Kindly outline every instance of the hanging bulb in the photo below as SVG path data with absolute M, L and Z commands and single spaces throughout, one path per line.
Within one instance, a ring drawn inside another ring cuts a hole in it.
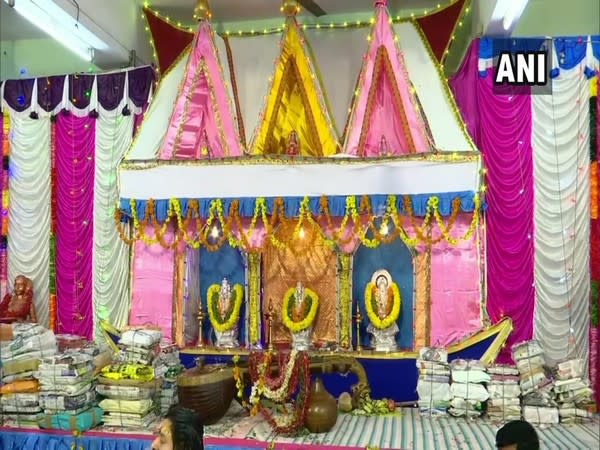
M 389 232 L 388 226 L 386 222 L 384 222 L 381 226 L 380 230 L 380 234 L 384 236 L 386 236 Z
M 211 237 L 217 239 L 219 235 L 219 230 L 217 226 L 214 226 L 211 231 Z
M 299 235 L 300 239 L 304 239 L 305 235 L 304 229 L 302 226 L 299 231 Z

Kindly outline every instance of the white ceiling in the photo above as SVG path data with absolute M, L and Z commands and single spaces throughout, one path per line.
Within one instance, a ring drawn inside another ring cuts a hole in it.
M 48 37 L 48 35 L 32 24 L 16 12 L 2 0 L 0 0 L 0 40 L 7 40 L 9 41 L 23 39 L 35 39 Z
M 87 28 L 109 45 L 109 51 L 97 54 L 96 66 L 105 70 L 123 67 L 128 63 L 130 49 L 136 51 L 136 65 L 152 63 L 152 52 L 141 11 L 144 0 L 35 0 L 42 2 L 53 1 L 72 15 L 77 17 L 76 3 L 79 7 L 79 20 Z M 599 0 L 529 0 L 529 4 L 519 23 L 517 35 L 557 35 L 598 33 Z M 248 29 L 261 20 L 266 22 L 282 18 L 279 8 L 282 0 L 209 0 L 213 15 L 213 22 L 218 30 L 221 23 L 229 27 L 239 25 L 240 29 Z M 40 59 L 40 53 L 45 56 L 45 50 L 29 50 L 25 44 L 19 46 L 19 54 L 7 55 L 8 44 L 36 39 L 53 40 L 21 17 L 4 2 L 0 0 L 0 46 L 2 50 L 0 62 L 5 65 L 7 60 L 18 61 L 24 67 L 32 66 L 28 58 Z M 483 33 L 490 20 L 497 0 L 471 0 L 471 14 L 453 46 L 457 64 L 468 43 L 474 36 Z M 344 20 L 345 15 L 358 14 L 352 18 L 364 20 L 373 14 L 373 0 L 313 0 L 328 14 L 319 20 L 323 22 Z M 159 13 L 185 25 L 194 25 L 192 15 L 196 0 L 145 0 Z M 387 0 L 390 13 L 394 16 L 408 17 L 412 13 L 421 14 L 425 11 L 448 5 L 452 0 Z M 39 60 L 37 66 L 47 65 L 49 73 L 63 73 L 71 69 L 61 66 L 70 51 L 64 49 L 65 56 L 61 58 L 44 58 L 43 65 Z M 303 10 L 299 20 L 315 20 L 314 16 Z M 1 77 L 18 77 L 18 69 L 15 75 L 1 67 Z M 35 72 L 29 75 L 35 76 L 48 74 Z M 33 46 L 37 45 L 35 41 L 28 45 Z
M 208 0 L 213 14 L 212 18 L 213 22 L 234 22 L 276 18 L 281 17 L 280 9 L 281 1 L 277 0 Z M 193 22 L 192 15 L 196 0 L 153 0 L 149 2 L 151 7 L 177 21 L 187 24 Z M 328 15 L 359 13 L 363 12 L 368 13 L 373 11 L 373 2 L 369 0 L 314 0 Z M 448 4 L 450 0 L 388 0 L 388 7 L 392 15 L 401 15 L 412 12 L 418 9 L 433 9 L 440 5 Z M 302 10 L 300 16 L 312 16 L 308 11 Z M 145 0 L 135 0 L 142 6 Z

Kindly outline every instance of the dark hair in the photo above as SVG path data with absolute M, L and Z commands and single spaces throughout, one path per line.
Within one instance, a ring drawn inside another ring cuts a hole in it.
M 531 424 L 525 421 L 520 420 L 516 420 L 506 423 L 503 427 L 499 429 L 496 435 L 496 446 L 500 448 L 512 445 L 516 445 L 517 450 L 539 450 L 540 447 L 537 433 Z
M 172 430 L 173 446 L 174 450 L 203 450 L 203 425 L 197 413 L 189 409 L 177 405 L 171 407 L 165 417 L 170 420 L 172 424 Z

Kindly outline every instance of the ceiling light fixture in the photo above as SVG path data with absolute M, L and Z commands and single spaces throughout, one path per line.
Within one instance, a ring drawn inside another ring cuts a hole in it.
M 498 0 L 494 9 L 492 17 L 492 21 L 499 23 L 502 22 L 502 28 L 506 31 L 510 30 L 515 24 L 522 14 L 528 4 L 528 0 Z
M 96 50 L 103 50 L 108 48 L 107 44 L 100 39 L 86 28 L 67 12 L 51 1 L 47 1 L 41 2 L 33 0 L 3 0 L 23 17 L 79 57 L 88 62 L 92 62 Z

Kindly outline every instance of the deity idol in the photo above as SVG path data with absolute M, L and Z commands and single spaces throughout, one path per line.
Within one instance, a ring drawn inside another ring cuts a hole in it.
M 216 339 L 215 347 L 222 348 L 233 348 L 239 346 L 238 339 L 238 322 L 243 293 L 241 286 L 237 285 L 232 289 L 227 279 L 225 277 L 220 286 L 216 285 L 212 285 L 209 289 L 208 297 L 209 307 L 209 317 L 215 333 Z
M 288 137 L 286 153 L 290 156 L 294 156 L 299 155 L 300 151 L 299 139 L 297 134 L 295 130 L 291 131 Z
M 284 298 L 282 317 L 284 325 L 290 330 L 292 337 L 292 347 L 299 351 L 306 351 L 310 348 L 313 325 L 318 308 L 318 296 L 313 291 L 305 288 L 301 282 L 298 282 L 295 288 L 289 289 Z
M 15 278 L 13 294 L 7 293 L 4 298 L 0 303 L 0 323 L 11 323 L 21 321 L 27 321 L 36 322 L 36 318 L 35 309 L 33 305 L 33 285 L 31 280 L 23 275 L 20 275 Z
M 400 331 L 396 322 L 399 316 L 400 308 L 400 297 L 398 288 L 387 271 L 383 270 L 376 271 L 367 286 L 365 298 L 365 305 L 368 317 L 370 322 L 366 330 L 372 335 L 372 346 L 377 351 L 393 351 L 397 349 L 395 336 Z

